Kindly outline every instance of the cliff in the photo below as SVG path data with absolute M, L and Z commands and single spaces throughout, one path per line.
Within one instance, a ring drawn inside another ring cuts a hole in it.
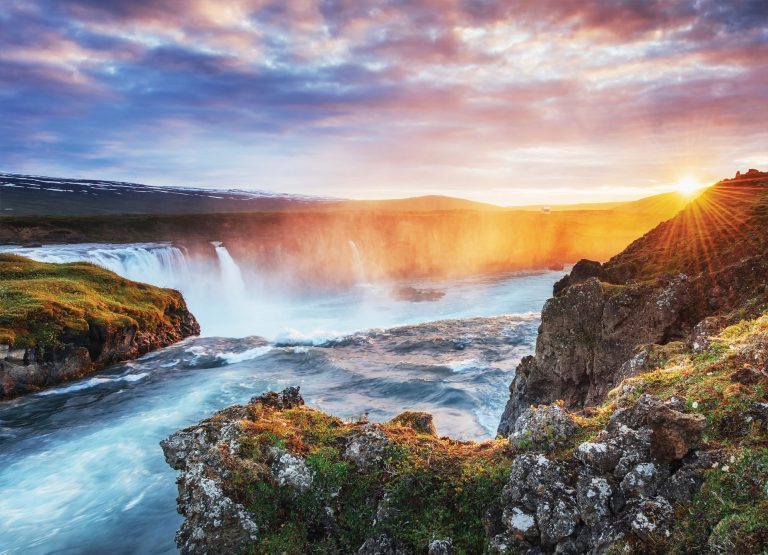
M 768 180 L 762 177 L 716 184 L 673 219 L 657 227 L 605 264 L 583 260 L 555 288 L 555 296 L 545 305 L 535 354 L 518 367 L 498 439 L 481 444 L 435 437 L 430 415 L 407 413 L 387 423 L 345 422 L 304 406 L 296 388 L 255 398 L 245 405 L 232 407 L 161 442 L 168 464 L 180 471 L 178 509 L 186 518 L 176 538 L 182 553 L 246 552 L 253 553 L 347 553 L 387 555 L 477 553 L 516 554 L 763 553 L 768 546 L 768 300 L 765 287 Z
M 499 428 L 501 434 L 508 434 L 516 419 L 529 404 L 562 400 L 569 409 L 580 409 L 598 404 L 612 388 L 623 379 L 656 366 L 671 355 L 689 347 L 695 349 L 706 346 L 706 336 L 729 324 L 759 313 L 768 299 L 765 276 L 768 268 L 768 176 L 762 174 L 756 178 L 721 182 L 708 189 L 675 217 L 661 224 L 604 264 L 583 260 L 576 265 L 571 273 L 555 285 L 555 296 L 544 305 L 535 355 L 522 360 L 510 389 L 511 395 Z
M 188 310 L 180 293 L 126 280 L 109 271 L 88 263 L 60 264 L 39 263 L 16 255 L 0 254 L 0 399 L 11 398 L 78 377 L 113 363 L 133 358 L 199 333 L 199 326 Z

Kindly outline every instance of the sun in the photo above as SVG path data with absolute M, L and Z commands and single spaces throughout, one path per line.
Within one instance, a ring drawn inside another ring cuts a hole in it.
M 703 184 L 691 176 L 685 176 L 678 181 L 675 186 L 677 191 L 681 194 L 687 197 L 692 197 L 702 189 L 705 187 Z

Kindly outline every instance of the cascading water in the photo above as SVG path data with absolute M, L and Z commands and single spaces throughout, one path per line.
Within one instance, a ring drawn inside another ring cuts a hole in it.
M 357 244 L 354 241 L 350 240 L 348 242 L 351 252 L 356 281 L 356 285 L 364 285 L 368 284 L 368 281 L 365 269 Z
M 231 292 L 238 297 L 242 297 L 246 295 L 246 288 L 241 269 L 230 254 L 227 248 L 220 242 L 212 242 L 218 258 L 223 287 L 227 288 Z
M 405 409 L 433 412 L 439 432 L 466 439 L 493 437 L 516 363 L 533 349 L 540 308 L 559 272 L 480 277 L 442 282 L 411 282 L 398 285 L 441 290 L 429 303 L 390 296 L 383 287 L 311 297 L 261 290 L 257 272 L 239 266 L 222 244 L 206 256 L 194 256 L 170 244 L 136 245 L 67 245 L 5 249 L 43 261 L 66 262 L 81 260 L 95 262 L 126 277 L 180 289 L 207 335 L 226 336 L 196 338 L 27 397 L 0 403 L 0 553 L 174 553 L 173 535 L 181 520 L 175 509 L 175 472 L 165 463 L 158 442 L 169 434 L 234 403 L 241 403 L 264 391 L 298 384 L 309 404 L 345 418 L 368 412 L 372 420 L 382 421 Z M 363 284 L 367 280 L 355 244 L 349 245 Z

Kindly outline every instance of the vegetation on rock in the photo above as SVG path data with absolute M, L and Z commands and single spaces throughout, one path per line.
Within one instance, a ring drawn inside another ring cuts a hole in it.
M 130 281 L 98 266 L 88 263 L 55 264 L 38 262 L 12 254 L 0 254 L 0 342 L 16 348 L 61 344 L 65 336 L 86 332 L 92 324 L 114 329 L 134 326 L 150 333 L 171 324 L 168 314 L 169 309 L 180 309 L 185 306 L 181 295 L 176 291 Z
M 15 396 L 71 379 L 108 364 L 128 359 L 199 333 L 199 326 L 188 310 L 180 293 L 124 279 L 113 273 L 90 263 L 51 264 L 38 262 L 12 254 L 0 254 L 0 398 Z

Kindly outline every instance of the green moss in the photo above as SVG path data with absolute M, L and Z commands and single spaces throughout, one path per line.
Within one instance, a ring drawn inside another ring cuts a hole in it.
M 184 303 L 178 292 L 129 281 L 95 265 L 86 263 L 52 264 L 36 262 L 20 256 L 0 253 L 0 342 L 18 348 L 40 345 L 57 346 L 65 337 L 85 333 L 92 324 L 115 329 L 136 326 L 143 330 L 153 331 L 168 321 L 164 311 L 170 307 L 179 307 Z
M 684 509 L 681 521 L 672 540 L 672 553 L 688 553 L 709 551 L 706 545 L 720 546 L 719 552 L 742 553 L 760 553 L 768 544 L 768 521 L 765 517 L 768 512 L 768 449 L 762 448 L 733 454 L 735 462 L 710 471 L 702 487 L 689 508 Z
M 505 440 L 482 443 L 460 442 L 423 433 L 401 424 L 410 421 L 408 416 L 380 427 L 390 440 L 381 464 L 362 470 L 344 458 L 345 436 L 354 432 L 363 423 L 346 423 L 305 406 L 282 411 L 251 404 L 252 417 L 242 422 L 244 432 L 238 456 L 232 459 L 232 475 L 229 488 L 254 516 L 262 532 L 253 553 L 354 553 L 366 539 L 384 531 L 413 552 L 422 552 L 428 542 L 437 537 L 451 537 L 458 553 L 474 553 L 484 542 L 485 534 L 481 519 L 489 507 L 498 503 L 511 460 Z M 303 457 L 314 476 L 311 490 L 299 494 L 277 486 L 269 470 L 269 447 L 280 446 Z M 394 509 L 389 516 L 373 525 L 382 498 Z

